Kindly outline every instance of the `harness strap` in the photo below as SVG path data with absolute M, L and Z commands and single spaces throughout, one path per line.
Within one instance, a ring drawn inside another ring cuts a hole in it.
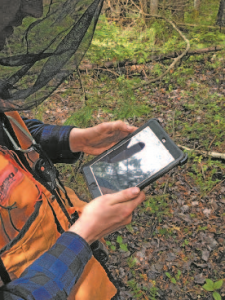
M 16 124 L 9 118 L 10 123 L 13 129 L 16 134 L 16 136 L 22 149 L 28 149 L 32 144 L 32 140 L 20 130 L 18 130 L 18 128 Z M 25 131 L 29 134 L 30 134 L 25 124 L 21 118 L 18 112 L 14 111 L 12 112 L 6 112 L 5 115 L 10 117 L 16 120 L 24 130 Z M 27 154 L 27 155 L 31 161 L 35 162 L 39 157 L 38 153 L 35 151 L 31 151 L 31 152 Z
M 0 276 L 3 283 L 6 284 L 10 282 L 11 280 L 9 275 L 7 271 L 1 258 L 0 256 Z
M 50 207 L 54 217 L 55 222 L 57 229 L 57 230 L 61 235 L 64 231 L 64 230 L 61 225 L 52 206 L 48 200 L 48 203 Z

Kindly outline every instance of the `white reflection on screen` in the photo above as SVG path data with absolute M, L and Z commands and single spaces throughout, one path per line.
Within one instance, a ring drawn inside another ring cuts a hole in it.
M 99 185 L 102 194 L 107 194 L 116 192 L 139 184 L 156 173 L 157 172 L 165 167 L 175 159 L 173 157 L 169 152 L 155 134 L 149 127 L 147 127 L 139 132 L 128 141 L 123 144 L 119 153 L 117 149 L 104 157 L 103 157 L 91 165 L 91 169 L 98 185 Z

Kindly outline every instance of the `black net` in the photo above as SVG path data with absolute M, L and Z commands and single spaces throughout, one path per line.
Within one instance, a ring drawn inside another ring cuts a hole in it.
M 57 89 L 58 86 L 71 74 L 76 70 L 85 53 L 90 45 L 102 6 L 104 0 L 69 0 L 65 1 L 57 0 L 53 0 L 49 5 L 45 6 L 43 17 L 31 23 L 30 18 L 24 20 L 26 24 L 16 29 L 12 37 L 9 38 L 4 49 L 0 53 L 0 110 L 3 112 L 14 110 L 28 110 L 38 105 Z

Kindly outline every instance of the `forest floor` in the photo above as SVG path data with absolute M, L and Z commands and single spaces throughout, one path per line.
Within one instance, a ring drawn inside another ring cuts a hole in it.
M 146 200 L 134 213 L 132 223 L 125 228 L 106 237 L 106 241 L 109 252 L 109 259 L 107 265 L 120 287 L 121 300 L 136 299 L 213 299 L 213 291 L 215 298 L 219 293 L 225 300 L 225 284 L 212 287 L 210 292 L 202 287 L 208 278 L 215 282 L 225 278 L 225 161 L 197 155 L 193 152 L 188 152 L 189 160 L 184 166 L 175 168 L 156 182 L 145 188 Z M 113 73 L 119 71 L 114 69 L 107 73 L 101 70 L 82 73 L 83 91 L 80 87 L 80 82 L 76 76 L 65 82 L 56 93 L 37 110 L 32 112 L 25 112 L 25 116 L 38 118 L 47 123 L 63 125 L 75 112 L 73 125 L 82 121 L 83 126 L 92 126 L 99 123 L 116 119 L 120 117 L 121 109 L 127 110 L 126 102 L 130 106 L 143 109 L 135 116 L 135 110 L 122 119 L 132 125 L 139 126 L 143 124 L 151 118 L 157 118 L 175 142 L 188 148 L 225 153 L 225 52 L 190 57 L 177 69 L 172 70 L 166 80 L 134 91 L 135 100 L 126 99 L 125 94 L 119 94 L 123 87 L 123 81 L 118 82 Z M 77 164 L 71 166 L 65 165 L 59 165 L 64 183 L 74 188 L 79 196 L 86 200 L 90 201 L 91 197 L 80 172 Z M 129 89 L 129 78 L 124 77 L 124 83 L 125 89 Z M 83 115 L 78 114 L 84 109 Z M 85 161 L 90 158 L 85 157 Z

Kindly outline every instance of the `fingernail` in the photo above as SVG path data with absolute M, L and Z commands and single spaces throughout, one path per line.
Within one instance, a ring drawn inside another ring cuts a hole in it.
M 137 194 L 141 191 L 140 190 L 138 187 L 134 187 L 133 189 L 132 187 L 132 194 L 136 195 Z

